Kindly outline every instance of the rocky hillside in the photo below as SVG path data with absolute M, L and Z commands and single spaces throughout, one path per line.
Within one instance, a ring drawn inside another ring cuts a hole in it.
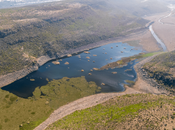
M 147 21 L 137 16 L 153 13 L 157 11 L 165 11 L 164 6 L 160 6 L 157 10 L 152 10 L 152 6 L 145 8 L 140 4 L 138 10 L 129 8 L 130 3 L 128 0 L 128 4 L 124 4 L 119 1 L 114 2 L 110 1 L 96 0 L 98 1 L 86 0 L 81 1 L 79 0 L 65 0 L 65 1 L 29 6 L 25 7 L 5 9 L 0 9 L 0 75 L 2 75 L 31 66 L 37 64 L 37 58 L 46 55 L 50 57 L 58 57 L 66 51 L 70 49 L 74 49 L 84 45 L 90 44 L 96 42 L 110 38 L 121 36 L 125 35 L 137 30 L 143 29 L 148 21 Z M 136 0 L 132 0 L 134 4 L 130 7 L 134 7 L 137 2 L 142 3 Z
M 143 68 L 147 72 L 150 77 L 155 79 L 159 83 L 165 86 L 165 88 L 175 94 L 175 51 L 173 51 L 171 52 L 165 53 L 160 55 L 156 57 L 150 62 L 145 64 Z

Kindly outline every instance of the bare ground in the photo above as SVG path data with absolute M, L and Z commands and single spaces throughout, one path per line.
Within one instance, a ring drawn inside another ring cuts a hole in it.
M 142 66 L 146 63 L 150 61 L 155 57 L 158 55 L 154 55 L 154 56 L 149 57 L 141 61 L 134 66 L 134 68 L 137 74 L 137 81 L 133 87 L 135 89 L 139 91 L 146 92 L 146 93 L 159 94 L 169 94 L 166 90 L 153 79 L 149 78 L 149 77 L 146 73 L 142 68 Z
M 152 16 L 151 16 L 144 18 L 155 22 L 153 25 L 153 29 L 157 35 L 165 44 L 168 50 L 168 51 L 172 51 L 175 50 L 175 45 L 174 43 L 175 39 L 174 35 L 175 37 L 175 26 L 173 20 L 175 19 L 174 17 L 174 13 L 173 11 L 173 15 L 169 16 L 171 17 L 164 18 L 160 21 L 164 23 L 165 24 L 161 24 L 159 21 L 160 18 L 168 15 L 171 12 L 167 12 L 165 13 L 159 14 Z

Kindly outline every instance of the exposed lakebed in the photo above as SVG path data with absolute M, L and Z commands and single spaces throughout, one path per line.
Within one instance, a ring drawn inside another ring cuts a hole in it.
M 76 77 L 85 76 L 86 80 L 89 81 L 94 81 L 97 85 L 101 87 L 101 92 L 119 92 L 124 91 L 124 88 L 122 84 L 125 83 L 125 80 L 135 80 L 136 78 L 136 73 L 133 67 L 135 63 L 135 61 L 133 61 L 127 64 L 127 65 L 120 68 L 115 68 L 106 70 L 102 70 L 98 71 L 92 69 L 95 68 L 100 68 L 105 65 L 109 63 L 114 62 L 121 59 L 121 58 L 126 57 L 132 56 L 140 53 L 141 51 L 142 50 L 137 50 L 127 44 L 119 43 L 112 43 L 87 51 L 91 53 L 86 54 L 82 52 L 71 57 L 68 57 L 62 58 L 61 62 L 59 59 L 60 65 L 56 65 L 52 63 L 52 61 L 49 62 L 40 67 L 38 70 L 30 74 L 25 77 L 14 82 L 13 83 L 2 88 L 4 90 L 6 90 L 17 95 L 18 96 L 26 98 L 30 96 L 32 96 L 32 92 L 34 91 L 36 87 L 45 85 L 47 84 L 49 80 L 58 79 L 60 79 L 64 77 Z M 65 61 L 66 62 L 70 63 L 67 65 L 65 65 Z M 80 71 L 84 69 L 84 72 Z M 126 70 L 131 70 L 129 71 L 124 71 Z M 111 73 L 113 72 L 118 72 L 116 73 Z M 88 74 L 91 73 L 91 75 Z M 104 83 L 103 85 L 101 84 Z

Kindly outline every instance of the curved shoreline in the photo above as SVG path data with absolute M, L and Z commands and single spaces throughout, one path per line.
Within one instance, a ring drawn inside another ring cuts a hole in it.
M 147 27 L 143 28 L 134 31 L 137 31 L 126 36 L 121 36 L 104 40 L 94 43 L 83 46 L 80 47 L 75 49 L 65 50 L 64 53 L 61 54 L 54 57 L 44 56 L 39 57 L 37 60 L 37 65 L 26 68 L 9 74 L 0 76 L 0 88 L 5 87 L 5 86 L 10 84 L 20 79 L 33 72 L 38 70 L 39 67 L 52 60 L 53 60 L 65 57 L 68 55 L 66 54 L 74 54 L 98 47 L 115 42 L 121 42 L 129 38 L 136 37 L 138 37 L 138 35 L 142 35 L 146 33 L 148 30 L 148 28 Z
M 136 83 L 138 83 L 139 81 L 139 88 L 137 84 L 132 87 L 125 86 L 125 91 L 121 92 L 113 93 L 102 93 L 93 95 L 79 99 L 70 103 L 66 105 L 62 106 L 53 112 L 47 119 L 34 129 L 35 130 L 45 130 L 49 125 L 70 114 L 78 110 L 80 110 L 95 106 L 96 105 L 100 104 L 114 97 L 129 94 L 136 94 L 140 93 L 141 94 L 150 93 L 159 95 L 160 94 L 166 94 L 168 93 L 164 90 L 163 89 L 159 89 L 156 87 L 151 86 L 149 82 L 145 81 L 142 81 L 142 84 L 140 84 L 140 80 L 141 78 L 143 80 L 139 70 L 146 62 L 148 62 L 153 59 L 156 55 L 149 57 L 141 61 L 134 66 L 134 68 L 137 74 L 137 79 Z

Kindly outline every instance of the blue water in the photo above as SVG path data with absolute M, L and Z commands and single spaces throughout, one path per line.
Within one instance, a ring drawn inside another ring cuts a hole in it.
M 121 59 L 123 57 L 127 57 L 135 55 L 140 53 L 142 51 L 140 50 L 135 50 L 134 47 L 127 45 L 129 44 L 117 43 L 112 43 L 107 45 L 106 45 L 90 50 L 89 49 L 90 54 L 80 53 L 71 57 L 69 57 L 63 58 L 60 65 L 54 65 L 51 61 L 47 63 L 42 66 L 36 71 L 19 80 L 16 81 L 11 84 L 4 87 L 2 89 L 13 93 L 21 97 L 28 98 L 26 97 L 32 96 L 32 92 L 34 91 L 36 87 L 45 85 L 49 82 L 45 79 L 47 78 L 50 80 L 56 79 L 60 79 L 64 77 L 76 77 L 85 76 L 86 80 L 89 81 L 95 81 L 98 86 L 102 87 L 102 92 L 119 92 L 124 91 L 124 88 L 122 84 L 125 83 L 124 80 L 135 80 L 136 78 L 136 74 L 132 66 L 136 63 L 134 61 L 129 63 L 128 65 L 121 68 L 117 68 L 99 71 L 95 71 L 91 72 L 90 70 L 94 68 L 99 68 L 109 63 L 114 62 Z M 126 69 L 132 69 L 132 71 L 125 72 Z M 69 62 L 69 65 L 65 65 L 64 62 Z M 105 83 L 105 86 L 102 86 L 101 83 Z M 112 72 L 117 72 L 117 74 L 112 74 Z M 35 81 L 30 81 L 30 79 L 35 79 Z M 81 72 L 81 69 L 85 70 L 83 71 L 85 72 Z M 92 73 L 92 75 L 88 75 L 88 73 Z M 90 59 L 85 58 L 88 56 Z M 94 54 L 98 56 L 93 56 Z M 80 55 L 80 59 L 78 55 Z M 123 51 L 123 53 L 120 52 Z

